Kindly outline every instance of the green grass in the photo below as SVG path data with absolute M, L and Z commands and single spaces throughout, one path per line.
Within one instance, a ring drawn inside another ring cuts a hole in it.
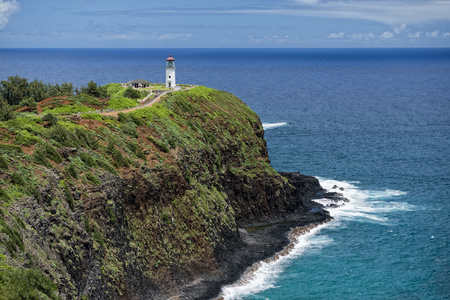
M 43 111 L 45 113 L 49 113 L 61 115 L 77 114 L 78 112 L 82 113 L 86 113 L 87 112 L 92 111 L 92 108 L 82 105 L 70 104 L 72 105 L 64 105 L 57 107 L 53 109 L 44 108 Z
M 108 100 L 107 107 L 109 109 L 120 110 L 132 108 L 138 106 L 138 101 L 136 100 L 131 99 L 123 97 L 114 97 L 116 98 L 111 98 L 109 102 Z

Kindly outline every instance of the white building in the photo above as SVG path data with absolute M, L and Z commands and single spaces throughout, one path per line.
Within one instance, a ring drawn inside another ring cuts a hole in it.
M 169 58 L 166 59 L 166 88 L 174 89 L 176 87 L 175 70 L 175 60 L 170 54 Z

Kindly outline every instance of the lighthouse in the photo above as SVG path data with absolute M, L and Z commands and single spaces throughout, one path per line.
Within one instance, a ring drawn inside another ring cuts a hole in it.
M 166 88 L 173 89 L 176 87 L 175 72 L 175 59 L 170 55 L 166 60 Z

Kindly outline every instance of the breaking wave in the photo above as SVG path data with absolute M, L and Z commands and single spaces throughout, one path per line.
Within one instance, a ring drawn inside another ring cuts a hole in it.
M 272 129 L 274 128 L 281 127 L 287 125 L 287 123 L 286 122 L 272 123 L 263 122 L 262 125 L 264 130 Z

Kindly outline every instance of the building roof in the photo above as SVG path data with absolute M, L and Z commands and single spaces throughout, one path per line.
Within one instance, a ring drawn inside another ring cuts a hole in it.
M 171 55 L 170 53 L 169 59 L 168 57 L 166 60 L 167 61 L 175 61 L 175 60 Z
M 134 80 L 133 80 L 127 83 L 128 84 L 150 84 L 152 83 L 144 79 L 136 79 Z

